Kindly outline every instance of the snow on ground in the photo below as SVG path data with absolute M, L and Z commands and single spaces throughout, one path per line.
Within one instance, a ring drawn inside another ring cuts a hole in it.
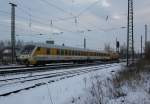
M 97 75 L 102 76 L 103 79 L 110 77 L 111 79 L 112 74 L 113 74 L 119 70 L 121 69 L 121 64 L 113 64 L 116 65 L 110 68 L 101 69 L 97 71 L 81 75 L 73 77 L 52 83 L 38 87 L 29 90 L 25 90 L 18 93 L 12 94 L 8 96 L 2 97 L 0 97 L 0 104 L 65 104 L 69 103 L 69 104 L 74 101 L 74 98 L 80 98 L 80 96 L 84 96 L 85 92 L 85 89 L 91 86 L 91 83 L 90 78 L 93 76 Z

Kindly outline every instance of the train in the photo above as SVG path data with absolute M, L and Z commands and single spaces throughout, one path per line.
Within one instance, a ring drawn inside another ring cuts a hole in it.
M 119 60 L 119 55 L 117 53 L 113 52 L 104 52 L 96 50 L 85 49 L 72 47 L 63 46 L 50 44 L 27 44 L 29 45 L 25 45 L 17 59 L 20 64 L 23 64 L 27 66 L 32 65 L 45 65 L 51 63 L 56 63 L 71 62 L 75 63 L 86 62 L 103 61 Z

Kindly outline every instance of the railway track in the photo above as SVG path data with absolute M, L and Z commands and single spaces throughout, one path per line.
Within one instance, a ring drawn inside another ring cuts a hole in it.
M 0 85 L 0 89 L 5 87 L 12 86 L 16 86 L 20 84 L 25 84 L 30 82 L 34 82 L 32 84 L 28 84 L 25 86 L 21 86 L 23 87 L 16 88 L 10 91 L 9 90 L 5 91 L 6 90 L 1 90 L 0 95 L 1 96 L 7 96 L 13 93 L 17 93 L 24 90 L 29 90 L 29 89 L 44 85 L 48 83 L 50 83 L 60 80 L 64 79 L 78 75 L 87 73 L 98 70 L 105 69 L 111 67 L 119 65 L 117 64 L 108 64 L 104 65 L 92 66 L 80 68 L 68 70 L 63 70 L 56 72 L 52 72 L 40 74 L 30 75 L 32 76 L 20 77 L 10 79 L 0 80 L 1 84 Z
M 44 66 L 32 67 L 34 66 L 28 67 L 23 66 L 19 67 L 20 66 L 16 67 L 14 67 L 10 68 L 12 67 L 7 67 L 6 69 L 6 66 L 3 70 L 1 67 L 0 72 L 0 76 L 6 75 L 21 74 L 26 73 L 37 72 L 38 71 L 39 72 L 53 70 L 64 68 L 78 67 L 87 66 L 95 65 L 99 64 L 103 64 L 116 63 L 114 62 L 107 62 L 105 63 L 97 62 L 95 63 L 89 63 L 81 64 L 67 63 L 55 64 L 51 64 Z
M 25 65 L 11 65 L 13 66 L 9 65 L 11 66 L 7 65 L 9 66 L 2 66 L 0 67 L 0 71 L 6 69 L 6 70 L 13 69 L 23 68 L 27 68 L 27 66 Z M 71 64 L 73 63 L 55 63 L 53 64 L 46 64 L 49 66 L 60 65 L 64 65 Z M 28 68 L 32 68 L 36 66 L 28 66 Z
M 0 72 L 2 72 L 6 70 L 8 71 L 13 70 L 15 70 L 28 69 L 36 68 L 50 66 L 63 65 L 69 65 L 73 63 L 56 63 L 54 64 L 48 64 L 45 66 L 28 66 L 28 67 L 24 65 L 8 66 L 0 67 Z

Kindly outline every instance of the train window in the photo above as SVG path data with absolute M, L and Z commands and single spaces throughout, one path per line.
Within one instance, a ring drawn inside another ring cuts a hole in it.
M 83 56 L 85 56 L 85 52 L 81 52 L 83 53 Z
M 66 55 L 69 55 L 69 50 L 66 50 Z
M 80 52 L 78 51 L 76 51 L 76 55 L 79 56 L 80 56 Z
M 74 56 L 74 51 L 72 51 L 72 56 Z
M 81 51 L 78 51 L 78 56 L 81 56 Z
M 42 49 L 39 47 L 38 46 L 37 51 L 40 51 Z
M 73 53 L 74 57 L 76 54 L 76 52 L 74 50 Z
M 65 55 L 68 55 L 68 50 L 65 50 Z
M 82 56 L 82 51 L 80 51 L 80 56 Z
M 72 52 L 72 57 L 74 55 L 74 51 L 72 49 L 71 54 Z
M 61 55 L 64 55 L 65 54 L 65 50 L 62 49 L 61 51 Z
M 85 52 L 83 52 L 83 56 L 85 56 Z
M 47 49 L 47 54 L 50 55 L 50 49 Z
M 60 49 L 57 49 L 57 55 L 60 55 L 61 54 Z
M 75 51 L 75 56 L 78 56 L 78 51 Z
M 70 50 L 68 50 L 68 56 L 70 56 Z
M 84 52 L 81 52 L 81 56 L 84 56 Z
M 84 56 L 84 52 L 82 52 L 82 56 Z
M 76 56 L 76 51 L 74 51 L 74 56 Z
M 90 53 L 88 51 L 87 55 L 90 56 Z
M 82 57 L 84 55 L 82 51 L 80 52 L 81 54 Z
M 21 52 L 23 54 L 30 54 L 33 50 L 35 47 L 34 45 L 26 45 Z
M 94 56 L 94 52 L 92 52 L 92 56 Z
M 88 52 L 86 52 L 86 56 L 88 56 Z
M 97 55 L 98 57 L 98 52 Z
M 64 55 L 68 54 L 67 53 L 67 50 L 64 50 Z
M 88 56 L 88 52 L 85 52 L 85 55 Z
M 71 57 L 71 52 L 73 51 L 69 50 L 69 54 Z

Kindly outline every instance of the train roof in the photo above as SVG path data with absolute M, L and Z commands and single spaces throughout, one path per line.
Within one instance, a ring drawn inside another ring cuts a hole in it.
M 72 47 L 66 46 L 56 45 L 52 44 L 40 43 L 33 43 L 29 44 L 26 45 L 33 45 L 37 47 L 51 48 L 55 48 L 64 49 L 76 50 L 80 51 L 84 51 L 95 52 L 107 53 L 109 52 L 95 50 L 88 49 L 80 48 Z

